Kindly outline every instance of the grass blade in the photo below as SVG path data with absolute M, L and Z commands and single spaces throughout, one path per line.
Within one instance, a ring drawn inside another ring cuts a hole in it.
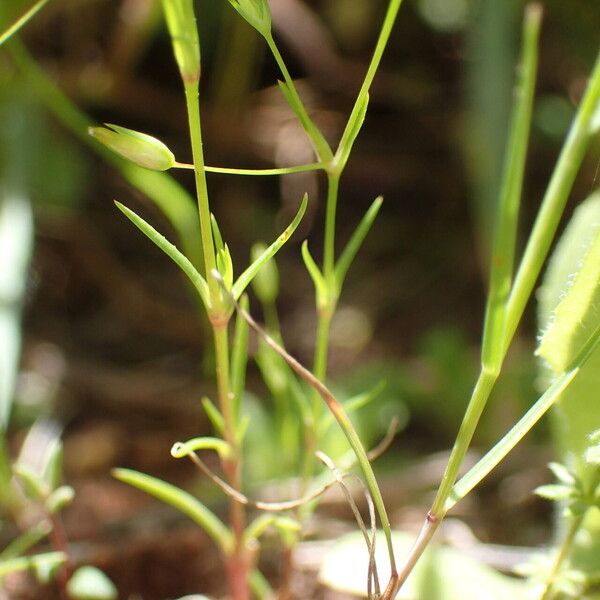
M 220 548 L 226 556 L 233 550 L 233 537 L 231 533 L 218 517 L 198 500 L 190 494 L 174 486 L 156 478 L 128 469 L 115 469 L 112 474 L 119 480 L 139 489 L 176 508 L 189 517 L 207 533 Z
M 20 17 L 16 21 L 0 34 L 0 46 L 13 36 L 16 33 L 47 4 L 49 0 L 38 0 Z
M 299 209 L 293 220 L 273 243 L 244 271 L 238 278 L 232 287 L 232 296 L 237 301 L 243 292 L 264 264 L 277 253 L 282 246 L 286 243 L 296 229 L 302 218 L 306 210 L 308 199 L 306 193 L 303 198 Z
M 0 583 L 2 578 L 11 573 L 33 569 L 43 568 L 44 570 L 53 569 L 66 561 L 66 555 L 62 552 L 51 552 L 27 557 L 12 558 L 7 560 L 0 561 Z
M 135 226 L 139 229 L 168 256 L 175 262 L 188 277 L 196 289 L 206 307 L 210 305 L 208 290 L 208 285 L 189 260 L 172 244 L 163 236 L 144 220 L 131 210 L 115 200 L 116 205 Z

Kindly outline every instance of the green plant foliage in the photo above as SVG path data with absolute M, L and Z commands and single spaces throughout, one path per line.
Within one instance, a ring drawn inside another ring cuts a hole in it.
M 596 193 L 578 207 L 560 240 L 549 264 L 539 296 L 539 321 L 543 332 L 537 354 L 546 361 L 545 378 L 554 377 L 564 369 L 565 364 L 582 346 L 598 323 L 598 305 L 600 294 L 600 193 Z M 588 436 L 600 426 L 600 413 L 596 410 L 597 400 L 596 392 L 600 383 L 600 352 L 596 352 L 556 408 L 553 421 L 561 461 L 581 477 L 588 469 L 584 457 L 589 444 Z

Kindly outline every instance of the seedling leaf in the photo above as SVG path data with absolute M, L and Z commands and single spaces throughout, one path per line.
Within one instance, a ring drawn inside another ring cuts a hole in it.
M 197 499 L 190 494 L 172 485 L 151 476 L 127 469 L 115 469 L 112 474 L 121 481 L 139 489 L 176 508 L 189 517 L 201 527 L 207 533 L 226 555 L 233 550 L 233 536 L 229 530 L 216 515 Z
M 114 201 L 116 205 L 132 222 L 139 229 L 168 256 L 177 264 L 190 280 L 196 289 L 200 297 L 207 308 L 210 306 L 208 286 L 204 278 L 198 272 L 189 260 L 172 244 L 149 224 L 134 212 L 117 201 Z
M 275 255 L 291 236 L 296 229 L 302 218 L 306 210 L 308 199 L 307 193 L 303 198 L 299 209 L 293 220 L 273 243 L 241 274 L 233 285 L 231 291 L 233 298 L 237 301 L 243 292 L 253 279 L 264 264 Z
M 218 433 L 222 435 L 224 431 L 224 420 L 222 415 L 219 410 L 214 404 L 208 397 L 204 397 L 201 399 L 201 403 L 208 417 L 216 431 Z
M 315 287 L 318 306 L 325 306 L 327 302 L 327 286 L 324 278 L 318 266 L 310 253 L 307 240 L 305 240 L 302 245 L 301 251 L 303 260 L 310 276 L 313 281 Z
M 357 99 L 357 103 L 353 110 L 347 123 L 335 155 L 335 162 L 339 171 L 343 170 L 348 160 L 353 146 L 364 123 L 369 103 L 369 94 L 366 93 Z
M 335 267 L 335 277 L 338 290 L 341 290 L 347 272 L 372 225 L 381 207 L 384 198 L 380 195 L 371 205 L 351 237 L 339 258 Z

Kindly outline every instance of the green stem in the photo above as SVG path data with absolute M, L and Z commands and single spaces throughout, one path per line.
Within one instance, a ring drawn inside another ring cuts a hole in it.
M 560 547 L 553 561 L 550 569 L 548 573 L 545 586 L 539 600 L 550 600 L 554 597 L 553 588 L 553 584 L 558 575 L 562 565 L 570 553 L 576 536 L 584 520 L 585 512 L 575 517 L 572 517 L 570 524 L 566 532 Z
M 200 114 L 198 99 L 198 81 L 184 81 L 186 101 L 194 166 L 201 234 L 206 274 L 209 290 L 210 305 L 208 315 L 212 325 L 214 337 L 217 383 L 220 408 L 224 419 L 224 437 L 232 449 L 232 457 L 222 462 L 229 484 L 235 489 L 241 489 L 241 463 L 236 424 L 234 402 L 230 381 L 228 326 L 229 318 L 225 313 L 218 283 L 211 273 L 216 269 L 216 264 L 202 144 Z M 248 580 L 249 562 L 244 541 L 244 533 L 246 518 L 244 507 L 235 500 L 230 499 L 230 522 L 235 540 L 235 545 L 232 555 L 227 559 L 232 596 L 234 600 L 249 600 Z
M 337 292 L 335 289 L 334 270 L 335 266 L 335 240 L 336 218 L 337 205 L 340 179 L 340 174 L 328 174 L 327 183 L 328 181 L 326 208 L 325 231 L 324 238 L 323 274 L 329 290 L 328 298 L 330 312 L 334 311 Z
M 466 412 L 462 422 L 445 472 L 430 512 L 435 518 L 440 519 L 444 516 L 444 506 L 455 482 L 461 465 L 477 425 L 482 409 L 486 402 L 500 372 L 482 370 L 476 383 Z
M 209 317 L 211 321 L 219 316 L 217 311 L 221 306 L 221 296 L 217 281 L 210 275 L 216 267 L 215 253 L 211 227 L 210 212 L 204 160 L 199 103 L 198 81 L 193 82 L 184 82 L 186 103 L 194 166 L 194 170 L 198 204 L 200 226 L 206 278 L 209 288 L 210 305 Z
M 271 176 L 291 174 L 319 170 L 324 168 L 321 163 L 308 163 L 308 164 L 286 167 L 266 169 L 256 169 L 234 168 L 221 167 L 205 166 L 204 171 L 212 173 L 249 176 Z M 176 162 L 172 167 L 191 170 L 195 168 L 193 164 Z

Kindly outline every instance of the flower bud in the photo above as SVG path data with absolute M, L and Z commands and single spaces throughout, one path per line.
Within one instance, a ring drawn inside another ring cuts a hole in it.
M 252 285 L 255 293 L 259 300 L 264 303 L 270 303 L 275 301 L 279 292 L 279 275 L 275 259 L 271 258 L 265 263 L 261 267 L 252 281 Z M 257 261 L 266 249 L 266 245 L 259 242 L 253 246 L 251 253 L 251 258 L 252 262 Z
M 262 35 L 266 37 L 271 33 L 271 11 L 267 0 L 228 0 L 237 12 L 253 27 Z
M 109 149 L 123 157 L 144 168 L 162 171 L 172 168 L 176 162 L 173 154 L 163 142 L 149 135 L 111 124 L 106 124 L 106 127 L 89 127 L 88 133 Z

